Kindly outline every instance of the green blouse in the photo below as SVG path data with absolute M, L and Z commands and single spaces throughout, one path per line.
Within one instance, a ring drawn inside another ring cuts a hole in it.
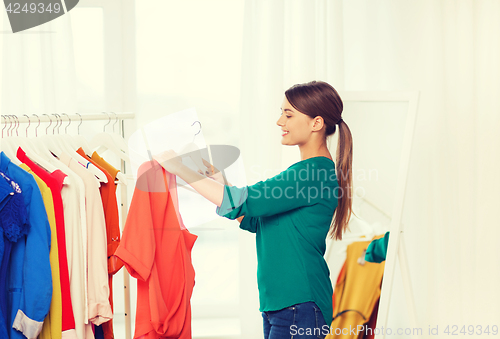
M 317 156 L 297 162 L 278 175 L 250 186 L 238 187 L 225 185 L 223 202 L 216 210 L 217 214 L 232 220 L 245 215 L 240 224 L 240 228 L 256 234 L 256 245 L 258 264 L 257 272 L 260 306 L 259 312 L 278 310 L 299 303 L 314 301 L 321 310 L 327 325 L 331 324 L 333 315 L 332 298 L 333 291 L 327 264 L 324 258 L 326 247 L 326 239 L 334 212 L 338 204 L 337 198 L 341 196 L 335 171 L 335 163 L 325 156 Z

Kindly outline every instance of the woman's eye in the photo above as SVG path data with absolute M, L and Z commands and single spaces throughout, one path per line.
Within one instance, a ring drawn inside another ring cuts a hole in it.
M 290 118 L 292 116 L 286 115 L 287 118 Z

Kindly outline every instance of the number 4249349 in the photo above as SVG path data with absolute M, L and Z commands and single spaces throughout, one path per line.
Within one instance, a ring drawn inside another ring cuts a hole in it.
M 449 335 L 460 335 L 458 334 L 467 335 L 498 335 L 498 325 L 492 325 L 490 330 L 490 324 L 483 328 L 481 325 L 472 326 L 474 325 L 465 325 L 460 328 L 456 325 L 448 325 L 443 332 Z
M 44 3 L 26 3 L 21 7 L 21 3 L 9 3 L 5 10 L 9 13 L 16 13 L 14 14 L 21 13 L 46 13 L 44 12 L 51 13 L 58 13 L 61 11 L 61 7 L 60 3 L 53 3 L 55 4 L 50 3 L 46 5 L 46 7 Z

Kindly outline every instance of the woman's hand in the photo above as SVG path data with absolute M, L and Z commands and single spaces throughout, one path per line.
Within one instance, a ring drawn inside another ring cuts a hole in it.
M 175 151 L 171 150 L 168 150 L 161 153 L 153 156 L 153 159 L 157 161 L 166 171 L 177 175 L 182 167 L 183 165 L 181 159 Z
M 207 161 L 206 160 L 202 158 L 202 160 L 204 164 L 207 168 L 203 174 L 203 170 L 198 170 L 198 174 L 199 173 L 206 176 L 211 179 L 220 183 L 224 185 L 233 186 L 227 182 L 226 182 L 225 178 L 220 171 Z

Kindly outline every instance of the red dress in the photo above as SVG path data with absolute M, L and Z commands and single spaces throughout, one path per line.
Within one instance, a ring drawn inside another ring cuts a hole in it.
M 136 321 L 134 338 L 148 339 L 167 338 L 191 338 L 191 311 L 190 300 L 193 290 L 195 273 L 191 259 L 191 250 L 197 237 L 186 229 L 179 213 L 176 180 L 176 176 L 166 171 L 155 160 L 141 165 L 138 172 L 138 177 L 120 244 L 114 255 L 122 260 L 131 276 L 137 279 L 137 300 Z

